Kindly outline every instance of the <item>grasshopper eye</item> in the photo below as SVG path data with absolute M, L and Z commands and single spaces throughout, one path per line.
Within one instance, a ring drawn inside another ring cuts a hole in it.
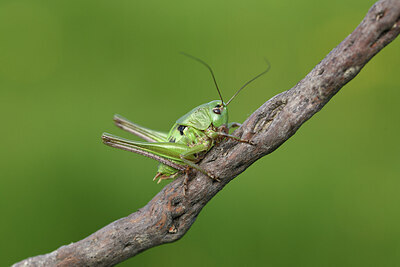
M 212 111 L 216 114 L 220 115 L 221 113 L 221 109 L 217 107 L 215 109 L 214 107 Z

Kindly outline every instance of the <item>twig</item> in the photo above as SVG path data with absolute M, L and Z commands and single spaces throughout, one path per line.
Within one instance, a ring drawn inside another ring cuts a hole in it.
M 371 8 L 362 22 L 350 35 L 335 48 L 302 80 L 290 90 L 277 95 L 265 103 L 249 117 L 235 133 L 245 139 L 250 139 L 258 145 L 254 146 L 230 141 L 224 142 L 210 151 L 200 165 L 220 178 L 222 182 L 215 182 L 197 171 L 189 183 L 185 197 L 182 193 L 183 176 L 178 178 L 166 186 L 144 207 L 131 215 L 113 222 L 84 239 L 75 243 L 63 246 L 51 253 L 26 259 L 13 266 L 108 266 L 117 264 L 145 250 L 161 244 L 175 241 L 181 238 L 189 229 L 202 209 L 212 197 L 228 183 L 258 159 L 274 151 L 297 131 L 301 125 L 317 112 L 348 82 L 355 77 L 366 63 L 385 46 L 397 37 L 400 31 L 400 0 L 383 0 L 378 2 Z

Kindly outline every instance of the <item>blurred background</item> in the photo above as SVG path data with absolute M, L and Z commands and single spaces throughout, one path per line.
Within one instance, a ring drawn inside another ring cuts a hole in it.
M 303 77 L 358 25 L 374 2 L 362 0 L 312 1 L 137 1 L 69 0 L 55 1 L 1 0 L 0 5 L 0 112 L 1 116 L 0 147 L 0 266 L 6 266 L 31 256 L 48 253 L 63 245 L 81 240 L 102 227 L 141 208 L 165 185 L 152 182 L 158 163 L 144 157 L 104 146 L 100 138 L 103 131 L 135 139 L 113 125 L 112 116 L 116 113 L 146 127 L 168 131 L 176 119 L 196 106 L 219 98 L 206 67 L 177 53 L 183 51 L 200 57 L 213 67 L 223 95 L 227 99 L 246 81 L 265 68 L 264 56 L 273 64 L 270 72 L 246 88 L 230 106 L 230 120 L 241 122 L 269 98 L 292 87 Z M 398 66 L 400 55 L 398 39 L 381 52 L 317 114 L 278 150 L 258 161 L 225 188 L 206 206 L 189 232 L 179 242 L 152 248 L 118 266 L 393 266 L 400 262 L 400 152 L 398 103 L 400 78 Z

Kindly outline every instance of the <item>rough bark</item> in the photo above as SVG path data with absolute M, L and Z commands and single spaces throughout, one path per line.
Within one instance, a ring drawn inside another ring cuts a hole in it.
M 213 148 L 199 165 L 220 178 L 222 182 L 216 182 L 198 172 L 193 172 L 185 197 L 182 189 L 183 177 L 178 178 L 166 186 L 145 206 L 136 212 L 124 218 L 115 221 L 82 240 L 59 248 L 51 253 L 30 258 L 15 264 L 14 266 L 108 266 L 117 264 L 145 250 L 161 244 L 175 241 L 181 238 L 189 229 L 202 209 L 212 197 L 228 183 L 258 159 L 274 151 L 297 131 L 301 125 L 317 112 L 348 82 L 354 78 L 368 61 L 400 33 L 400 0 L 382 0 L 373 5 L 366 16 L 357 28 L 335 48 L 302 80 L 291 89 L 277 95 L 265 103 L 252 114 L 234 134 L 245 139 L 250 139 L 258 145 L 254 146 L 228 140 Z

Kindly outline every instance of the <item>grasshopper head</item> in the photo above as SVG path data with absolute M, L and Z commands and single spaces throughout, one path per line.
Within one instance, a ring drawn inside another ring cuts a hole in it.
M 218 128 L 219 127 L 228 123 L 228 113 L 226 105 L 220 100 L 216 100 L 209 103 L 208 104 L 210 117 L 213 125 Z

